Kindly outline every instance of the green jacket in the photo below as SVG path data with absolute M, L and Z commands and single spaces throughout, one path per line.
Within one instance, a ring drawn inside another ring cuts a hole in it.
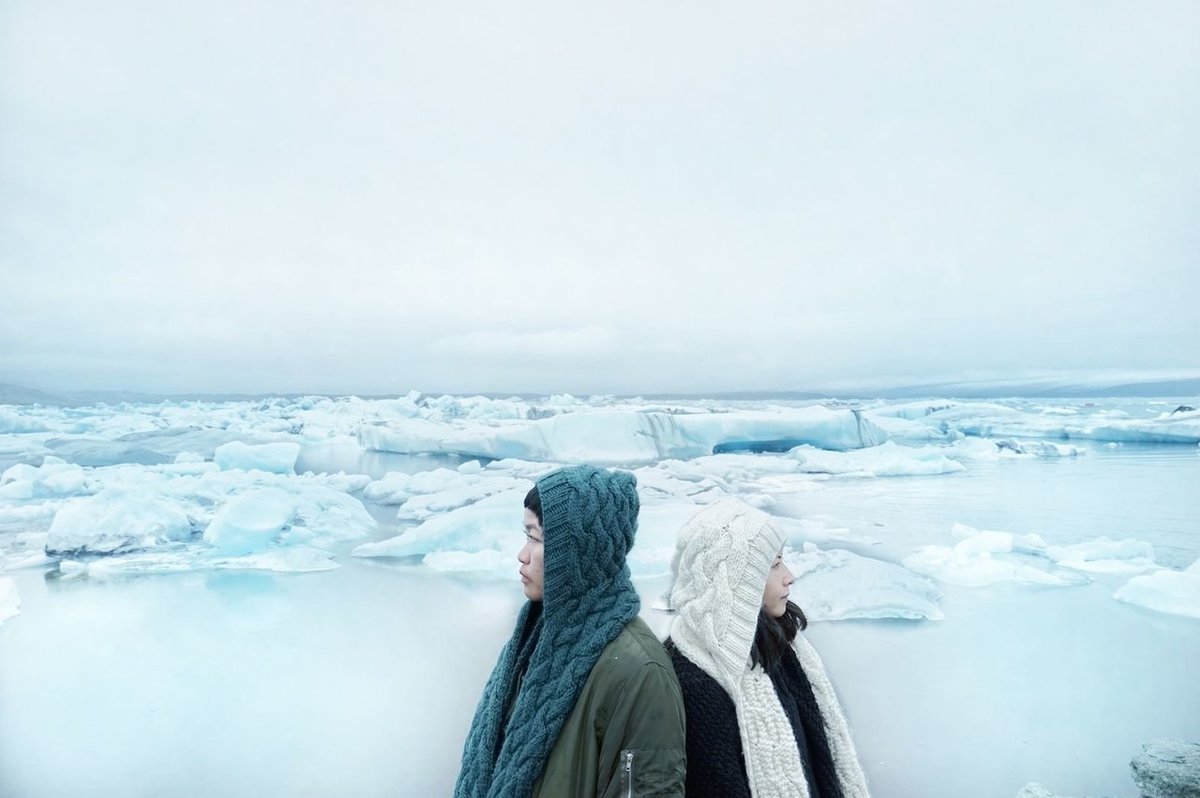
M 534 786 L 532 798 L 682 798 L 685 792 L 685 719 L 680 687 L 669 658 L 659 640 L 640 617 L 635 617 L 605 649 L 593 668 L 550 753 L 543 773 Z

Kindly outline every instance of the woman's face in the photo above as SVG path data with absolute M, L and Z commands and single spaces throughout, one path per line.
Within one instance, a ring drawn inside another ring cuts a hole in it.
M 522 565 L 519 570 L 525 596 L 531 601 L 541 601 L 543 597 L 544 568 L 543 564 L 544 542 L 543 530 L 536 514 L 527 507 L 524 512 L 524 525 L 526 541 L 517 558 Z
M 763 609 L 771 616 L 777 618 L 781 617 L 785 614 L 791 586 L 795 579 L 783 561 L 781 552 L 776 557 L 769 571 L 763 597 Z

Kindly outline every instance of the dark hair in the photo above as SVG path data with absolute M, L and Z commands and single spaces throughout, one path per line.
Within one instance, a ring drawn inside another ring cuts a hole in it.
M 526 494 L 524 501 L 524 507 L 530 510 L 536 515 L 539 525 L 543 524 L 542 513 L 542 509 L 539 491 L 536 485 Z
M 783 615 L 778 618 L 773 617 L 761 608 L 754 641 L 750 652 L 752 664 L 760 666 L 766 671 L 771 672 L 781 660 L 798 632 L 807 628 L 807 619 L 799 606 L 789 600 Z

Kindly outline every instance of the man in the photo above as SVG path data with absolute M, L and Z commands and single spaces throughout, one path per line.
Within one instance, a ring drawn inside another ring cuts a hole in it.
M 633 796 L 683 796 L 685 779 L 684 713 L 678 681 L 663 646 L 638 616 L 640 604 L 625 559 L 634 541 L 639 503 L 633 474 L 580 466 L 555 471 L 540 480 L 525 498 L 525 542 L 518 559 L 527 602 L 486 686 L 467 738 L 455 798 L 611 798 Z

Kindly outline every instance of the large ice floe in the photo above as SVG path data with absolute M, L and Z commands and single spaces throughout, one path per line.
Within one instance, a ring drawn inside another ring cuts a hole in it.
M 991 402 L 961 402 L 946 400 L 934 401 L 886 405 L 870 409 L 864 414 L 894 438 L 909 440 L 928 440 L 932 436 L 954 437 L 961 435 L 1005 439 L 1013 438 L 1089 440 L 1107 442 L 1200 444 L 1200 411 L 1163 412 L 1151 417 L 1132 418 L 1125 411 L 1091 406 L 1076 408 L 1017 407 Z
M 1002 582 L 1012 582 L 1054 586 L 1070 586 L 1084 584 L 1091 580 L 1080 571 L 1099 573 L 1136 573 L 1160 567 L 1154 561 L 1153 547 L 1148 543 L 1130 539 L 1114 541 L 1104 537 L 1069 545 L 1048 545 L 1038 534 L 1016 534 L 1004 531 L 980 530 L 961 524 L 955 524 L 951 532 L 960 541 L 952 546 L 931 545 L 922 547 L 902 560 L 903 564 L 914 571 L 932 576 L 940 581 L 970 587 L 981 587 Z
M 87 469 L 47 455 L 39 466 L 15 464 L 0 474 L 0 568 L 5 570 L 48 565 L 61 558 L 64 573 L 90 575 L 217 568 L 301 570 L 336 567 L 335 551 L 342 543 L 368 536 L 377 525 L 359 499 L 351 495 L 371 480 L 359 475 L 275 473 L 291 469 L 298 446 L 285 443 L 234 447 L 225 468 L 184 453 L 175 462 L 156 465 L 122 464 Z
M 810 620 L 874 619 L 893 618 L 916 620 L 941 620 L 944 616 L 938 604 L 942 593 L 932 581 L 896 564 L 861 556 L 845 550 L 821 550 L 811 543 L 805 545 L 802 553 L 788 553 L 785 559 L 796 580 L 791 589 L 792 600 L 800 606 Z
M 855 411 L 814 406 L 787 410 L 679 413 L 630 410 L 600 410 L 559 415 L 530 422 L 490 427 L 477 425 L 449 428 L 424 419 L 398 420 L 387 425 L 363 427 L 359 437 L 363 447 L 401 453 L 447 453 L 490 458 L 512 458 L 550 462 L 636 465 L 672 458 L 688 459 L 734 449 L 787 449 L 804 443 L 839 451 L 877 445 L 887 440 L 887 433 Z
M 800 470 L 806 472 L 845 475 L 878 476 L 900 476 L 941 474 L 964 470 L 964 465 L 947 456 L 947 447 L 924 446 L 920 447 L 904 447 L 889 441 L 878 446 L 846 452 L 830 451 L 806 445 L 792 449 L 788 454 L 799 463 Z
M 1160 612 L 1200 618 L 1200 559 L 1181 571 L 1163 569 L 1134 577 L 1114 593 L 1114 599 Z

